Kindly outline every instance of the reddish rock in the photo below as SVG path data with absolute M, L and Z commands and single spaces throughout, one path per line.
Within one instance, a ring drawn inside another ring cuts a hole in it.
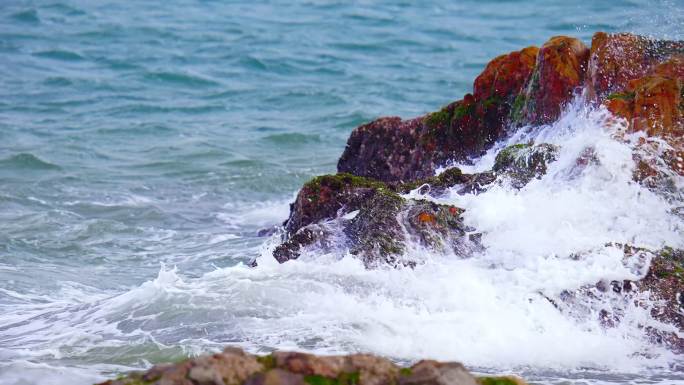
M 532 72 L 538 49 L 533 46 L 498 57 L 490 62 L 474 83 L 474 94 L 467 94 L 462 100 L 452 103 L 441 110 L 416 119 L 402 120 L 398 117 L 382 118 L 353 130 L 338 164 L 338 171 L 376 179 L 386 182 L 408 182 L 433 176 L 436 168 L 454 160 L 463 160 L 480 155 L 496 141 L 505 135 L 507 123 L 517 96 Z
M 387 359 L 369 354 L 354 354 L 342 356 L 322 356 L 293 352 L 276 352 L 267 356 L 256 356 L 245 353 L 238 349 L 229 348 L 223 353 L 202 356 L 174 364 L 167 364 L 154 367 L 145 373 L 133 373 L 115 380 L 105 382 L 100 385 L 305 385 L 498 385 L 525 385 L 524 381 L 514 377 L 474 377 L 461 363 L 424 360 L 410 367 L 401 368 Z
M 649 137 L 658 137 L 664 140 L 671 147 L 664 151 L 663 158 L 671 170 L 680 175 L 684 175 L 684 56 L 677 55 L 651 68 L 645 76 L 629 81 L 623 90 L 608 95 L 604 104 L 613 114 L 625 118 L 629 125 L 629 132 L 643 131 Z M 642 159 L 639 162 L 639 174 L 637 180 L 642 180 L 641 175 L 652 176 L 658 172 L 655 166 Z M 645 172 L 647 167 L 653 170 Z
M 338 172 L 342 172 L 365 177 L 369 177 L 383 181 L 406 181 L 432 175 L 432 171 L 435 166 L 430 157 L 434 149 L 430 147 L 430 143 L 419 143 L 419 138 L 424 134 L 423 117 L 404 121 L 398 117 L 384 117 L 356 128 L 350 135 L 345 149 L 338 162 Z
M 384 184 L 365 178 L 359 177 L 349 174 L 343 174 L 319 176 L 306 183 L 299 192 L 295 201 L 290 208 L 290 215 L 285 224 L 285 228 L 288 235 L 296 233 L 299 229 L 322 220 L 336 218 L 340 211 L 349 212 L 356 210 L 379 188 L 386 188 Z
M 589 54 L 589 50 L 579 39 L 563 36 L 556 36 L 547 41 L 541 48 L 537 57 L 536 66 L 523 95 L 524 103 L 519 122 L 533 124 L 549 124 L 556 120 L 567 103 L 570 102 L 575 92 L 583 86 L 584 82 Z
M 473 88 L 473 95 L 476 100 L 485 100 L 495 97 L 504 99 L 517 94 L 525 83 L 534 68 L 539 48 L 532 46 L 519 51 L 512 52 L 506 55 L 502 55 L 490 61 L 483 72 L 476 78 Z
M 653 40 L 648 38 L 627 33 L 610 34 L 598 31 L 594 36 L 592 40 L 588 72 L 588 80 L 587 84 L 590 95 L 597 101 L 602 101 L 612 93 L 622 91 L 627 88 L 628 83 L 632 80 L 645 76 L 653 66 L 666 60 L 672 55 L 684 52 L 684 41 L 671 41 Z

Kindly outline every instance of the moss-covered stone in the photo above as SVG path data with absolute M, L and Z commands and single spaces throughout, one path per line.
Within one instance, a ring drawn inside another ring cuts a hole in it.
M 538 178 L 546 173 L 548 163 L 555 161 L 559 150 L 557 146 L 549 144 L 542 144 L 534 145 L 526 143 L 509 146 L 500 151 L 495 158 L 495 163 L 493 169 L 497 174 L 506 176 L 514 187 L 521 188 L 534 178 Z
M 523 109 L 525 105 L 526 99 L 524 93 L 519 93 L 515 98 L 513 103 L 511 107 L 510 120 L 514 125 L 520 122 L 523 116 Z
M 344 208 L 348 212 L 358 209 L 367 196 L 376 192 L 391 194 L 392 192 L 387 185 L 379 181 L 346 173 L 318 176 L 304 184 L 291 208 L 290 216 L 285 224 L 286 238 L 294 234 L 300 229 L 308 225 L 322 220 L 335 218 L 339 210 Z
M 449 125 L 451 118 L 451 113 L 448 107 L 445 107 L 439 111 L 428 114 L 425 119 L 425 125 L 432 129 L 443 128 Z
M 404 367 L 399 370 L 399 374 L 402 376 L 408 376 L 412 375 L 413 372 L 411 368 L 409 367 Z
M 262 356 L 257 356 L 257 361 L 263 365 L 264 369 L 264 370 L 268 370 L 272 369 L 276 367 L 276 361 L 275 357 L 271 354 L 266 355 Z
M 526 383 L 522 380 L 516 377 L 504 376 L 506 377 L 481 377 L 477 378 L 478 383 L 482 385 L 525 385 Z
M 608 100 L 614 100 L 618 99 L 623 100 L 627 100 L 629 101 L 634 100 L 635 96 L 635 92 L 615 92 L 610 94 L 605 98 Z

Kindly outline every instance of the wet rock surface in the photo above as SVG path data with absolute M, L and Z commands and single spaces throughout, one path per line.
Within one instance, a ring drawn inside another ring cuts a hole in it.
M 530 124 L 549 124 L 556 120 L 565 106 L 571 101 L 574 95 L 583 86 L 584 82 L 589 54 L 589 49 L 578 39 L 562 36 L 552 38 L 542 46 L 537 57 L 535 69 L 527 83 L 523 96 L 524 102 L 519 123 Z
M 264 356 L 251 355 L 237 348 L 226 348 L 223 352 L 190 359 L 174 364 L 163 364 L 154 366 L 146 372 L 132 373 L 119 378 L 101 383 L 101 385 L 347 385 L 525 385 L 524 381 L 515 377 L 474 377 L 461 363 L 424 360 L 409 367 L 401 367 L 386 359 L 368 354 L 354 354 L 343 356 L 322 356 L 293 352 L 277 352 Z
M 338 172 L 346 172 L 387 182 L 409 182 L 433 176 L 437 168 L 452 160 L 463 160 L 480 155 L 506 134 L 506 125 L 516 98 L 533 69 L 538 49 L 534 46 L 498 57 L 489 63 L 483 72 L 475 81 L 472 94 L 465 95 L 463 99 L 450 104 L 439 111 L 415 119 L 403 120 L 397 117 L 381 118 L 354 130 L 338 163 Z
M 347 174 L 336 174 L 317 178 L 305 186 L 296 201 L 312 199 L 316 201 L 295 203 L 295 207 L 306 209 L 304 213 L 296 213 L 290 218 L 297 218 L 297 225 L 306 224 L 302 227 L 286 226 L 290 231 L 284 235 L 285 241 L 274 249 L 274 257 L 280 262 L 298 258 L 307 247 L 314 245 L 319 249 L 347 248 L 351 254 L 359 256 L 366 266 L 373 267 L 380 263 L 413 265 L 414 261 L 403 261 L 398 259 L 406 250 L 406 244 L 409 237 L 418 243 L 433 250 L 464 252 L 478 246 L 466 235 L 473 230 L 463 224 L 461 216 L 463 209 L 427 201 L 403 198 L 400 192 L 409 192 L 415 185 L 391 185 L 364 180 L 355 185 L 347 183 L 353 179 Z M 417 186 L 429 187 L 432 182 L 436 191 L 453 183 L 463 182 L 465 186 L 472 186 L 473 176 L 465 176 L 456 169 L 448 172 L 442 177 L 431 178 Z M 312 218 L 324 218 L 324 222 L 310 223 Z M 325 188 L 315 189 L 311 185 L 325 185 Z M 339 239 L 338 233 L 344 234 L 344 239 Z
M 406 121 L 396 117 L 381 118 L 353 130 L 338 164 L 338 174 L 315 178 L 303 187 L 292 206 L 281 245 L 275 249 L 274 256 L 280 262 L 298 258 L 310 247 L 326 250 L 345 250 L 361 259 L 367 268 L 382 266 L 415 266 L 416 261 L 405 259 L 409 247 L 422 247 L 435 252 L 447 252 L 459 257 L 468 257 L 482 250 L 478 230 L 464 225 L 462 208 L 435 203 L 432 199 L 449 194 L 479 194 L 501 183 L 519 190 L 547 173 L 549 165 L 557 159 L 560 148 L 550 143 L 518 143 L 499 150 L 491 170 L 470 175 L 453 166 L 435 176 L 437 169 L 481 155 L 498 141 L 522 129 L 551 123 L 558 119 L 565 107 L 584 89 L 589 105 L 602 105 L 626 123 L 624 132 L 618 132 L 619 140 L 639 140 L 634 147 L 634 180 L 670 199 L 680 190 L 675 181 L 676 175 L 684 175 L 684 42 L 654 40 L 636 35 L 596 33 L 589 48 L 577 39 L 563 36 L 553 37 L 540 48 L 531 47 L 500 56 L 491 61 L 474 82 L 473 92 L 433 113 Z M 640 281 L 602 283 L 591 290 L 613 290 L 627 300 L 637 293 L 647 293 L 654 302 L 652 317 L 683 332 L 684 281 L 681 250 L 649 251 L 651 266 Z M 656 340 L 684 353 L 684 342 L 672 331 L 651 328 L 645 331 Z M 590 146 L 577 158 L 574 173 L 601 162 Z M 619 324 L 620 314 L 601 313 L 603 324 L 609 327 Z M 567 302 L 575 295 L 592 295 L 583 289 L 560 298 Z

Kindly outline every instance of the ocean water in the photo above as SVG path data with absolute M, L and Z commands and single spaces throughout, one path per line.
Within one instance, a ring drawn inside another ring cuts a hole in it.
M 552 126 L 526 129 L 508 143 L 529 139 L 560 144 L 564 150 L 547 175 L 519 192 L 501 186 L 477 197 L 450 195 L 441 200 L 466 208 L 466 221 L 484 232 L 485 253 L 466 260 L 413 248 L 408 253 L 424 261 L 416 269 L 366 270 L 350 256 L 314 252 L 280 266 L 268 256 L 275 239 L 256 236 L 259 229 L 281 224 L 300 185 L 314 175 L 333 172 L 351 129 L 382 115 L 417 116 L 463 97 L 490 58 L 566 33 L 588 42 L 595 31 L 627 31 L 674 39 L 683 39 L 684 5 L 681 1 L 395 1 L 145 1 L 4 1 L 0 7 L 0 384 L 88 384 L 130 370 L 238 344 L 253 352 L 293 349 L 327 353 L 366 351 L 386 355 L 404 363 L 426 357 L 461 361 L 478 372 L 520 374 L 538 384 L 573 384 L 682 383 L 682 359 L 645 340 L 640 328 L 653 324 L 647 310 L 608 295 L 561 313 L 543 299 L 602 280 L 637 278 L 644 273 L 644 261 L 624 260 L 620 251 L 603 245 L 607 242 L 628 242 L 651 247 L 684 245 L 683 221 L 669 213 L 681 200 L 669 201 L 630 182 L 632 145 L 613 139 L 623 127 L 600 110 L 587 110 L 576 103 Z M 591 144 L 602 164 L 578 173 L 573 170 L 573 159 Z M 624 320 L 617 328 L 603 329 L 594 316 L 605 306 L 621 311 Z M 494 150 L 464 169 L 486 169 L 492 162 Z M 568 256 L 579 251 L 588 257 L 578 260 Z M 257 269 L 245 264 L 258 257 Z

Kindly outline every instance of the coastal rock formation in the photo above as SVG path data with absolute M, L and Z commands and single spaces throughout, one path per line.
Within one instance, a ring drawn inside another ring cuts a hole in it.
M 598 31 L 592 38 L 591 49 L 587 79 L 588 77 L 587 87 L 593 99 L 599 103 L 615 92 L 620 92 L 626 89 L 630 81 L 645 76 L 653 66 L 663 62 L 673 55 L 684 53 L 684 41 L 674 41 L 656 40 L 627 33 L 610 34 Z
M 518 143 L 499 150 L 491 170 L 470 175 L 452 167 L 435 176 L 438 169 L 482 155 L 497 142 L 531 126 L 545 125 L 557 120 L 566 106 L 583 91 L 589 105 L 607 109 L 627 123 L 625 131 L 614 134 L 618 140 L 638 140 L 632 153 L 635 163 L 634 180 L 662 194 L 682 194 L 674 178 L 684 175 L 684 42 L 654 40 L 636 35 L 596 33 L 589 48 L 577 39 L 563 36 L 553 37 L 540 48 L 531 47 L 494 58 L 474 81 L 473 92 L 433 113 L 406 121 L 396 117 L 380 118 L 353 130 L 338 164 L 338 174 L 319 177 L 305 184 L 291 207 L 291 214 L 284 227 L 283 243 L 273 251 L 279 263 L 298 258 L 309 247 L 330 250 L 337 248 L 358 256 L 369 269 L 383 264 L 415 266 L 416 261 L 404 259 L 408 247 L 420 246 L 435 251 L 451 252 L 460 257 L 468 257 L 482 248 L 479 231 L 464 224 L 462 208 L 438 204 L 431 200 L 446 194 L 478 194 L 502 183 L 518 190 L 546 173 L 549 164 L 557 159 L 560 149 L 549 143 Z M 652 254 L 650 269 L 641 281 L 635 282 L 612 282 L 613 290 L 628 296 L 632 293 L 647 293 L 658 305 L 653 308 L 652 317 L 683 331 L 684 292 L 683 259 L 681 251 L 666 249 Z M 671 331 L 646 330 L 652 337 L 678 351 L 684 352 L 684 342 Z M 575 161 L 578 172 L 600 161 L 591 147 Z M 607 327 L 618 321 L 604 313 Z
M 461 215 L 465 210 L 454 206 L 442 205 L 423 199 L 415 199 L 402 196 L 415 189 L 420 194 L 432 197 L 438 197 L 450 188 L 458 194 L 476 194 L 484 191 L 495 183 L 507 183 L 516 188 L 521 188 L 532 180 L 546 173 L 547 164 L 555 160 L 558 147 L 550 144 L 519 144 L 507 147 L 498 153 L 493 170 L 475 174 L 463 174 L 459 168 L 448 169 L 437 176 L 408 183 L 386 183 L 345 173 L 317 177 L 306 183 L 291 206 L 290 218 L 285 222 L 284 242 L 275 248 L 273 255 L 280 263 L 300 257 L 307 247 L 313 246 L 319 250 L 328 251 L 342 247 L 348 249 L 351 254 L 359 256 L 367 267 L 376 266 L 380 263 L 414 265 L 416 261 L 407 261 L 399 258 L 406 250 L 406 244 L 409 239 L 422 246 L 438 252 L 452 252 L 457 255 L 468 256 L 481 248 L 478 241 L 480 235 L 463 223 Z M 344 239 L 340 239 L 339 232 L 345 235 Z
M 671 169 L 679 175 L 684 175 L 684 107 L 684 55 L 675 55 L 651 68 L 644 76 L 629 81 L 624 88 L 609 95 L 605 103 L 609 110 L 616 115 L 624 118 L 629 122 L 629 133 L 640 132 L 645 133 L 647 137 L 656 137 L 665 141 L 668 146 L 663 149 L 663 158 Z M 643 172 L 647 175 L 657 175 L 652 164 Z M 642 163 L 649 163 L 643 159 Z
M 478 246 L 466 235 L 470 230 L 463 223 L 461 216 L 463 210 L 453 206 L 440 205 L 428 201 L 403 198 L 399 193 L 409 191 L 413 185 L 393 185 L 343 173 L 318 177 L 304 185 L 292 207 L 292 213 L 286 224 L 286 241 L 274 249 L 274 257 L 280 262 L 298 258 L 303 249 L 314 244 L 320 248 L 347 247 L 351 253 L 359 256 L 369 268 L 381 262 L 393 265 L 399 263 L 412 264 L 412 261 L 400 261 L 396 258 L 405 252 L 406 238 L 410 237 L 418 243 L 435 250 L 451 250 L 462 252 Z M 473 183 L 477 178 L 463 175 L 457 168 L 439 177 L 429 178 L 419 185 L 435 185 L 435 193 L 442 187 L 449 187 L 462 182 L 465 188 L 474 189 Z M 331 239 L 338 233 L 345 234 L 344 240 Z
M 489 63 L 483 72 L 474 82 L 473 93 L 465 95 L 463 99 L 450 104 L 439 111 L 406 121 L 396 117 L 381 118 L 354 130 L 338 163 L 338 171 L 371 178 L 386 182 L 407 182 L 433 176 L 437 168 L 452 160 L 463 160 L 480 155 L 506 134 L 506 125 L 517 96 L 532 72 L 538 50 L 535 46 L 498 57 Z
M 531 47 L 494 58 L 474 81 L 473 92 L 435 112 L 408 121 L 393 116 L 378 119 L 354 129 L 338 164 L 338 175 L 317 178 L 305 184 L 291 208 L 291 214 L 285 226 L 284 242 L 273 254 L 281 262 L 298 257 L 306 245 L 330 248 L 341 241 L 331 241 L 330 226 L 323 224 L 357 211 L 356 217 L 336 221 L 346 236 L 342 244 L 371 267 L 374 258 L 395 264 L 397 259 L 388 256 L 403 254 L 406 237 L 419 233 L 420 244 L 428 246 L 441 243 L 425 241 L 434 237 L 425 236 L 411 219 L 401 219 L 417 203 L 400 195 L 417 188 L 419 193 L 437 196 L 448 189 L 459 194 L 479 193 L 495 183 L 506 181 L 514 188 L 520 188 L 545 173 L 547 163 L 555 160 L 558 148 L 548 144 L 517 144 L 501 151 L 492 170 L 476 174 L 465 174 L 453 168 L 442 176 L 433 177 L 438 167 L 480 155 L 497 141 L 511 134 L 522 125 L 538 125 L 552 123 L 584 86 L 588 91 L 590 101 L 603 103 L 617 116 L 624 118 L 630 123 L 628 133 L 642 132 L 646 144 L 635 151 L 635 180 L 656 190 L 673 192 L 676 188 L 671 176 L 665 174 L 656 162 L 665 162 L 673 172 L 684 176 L 684 122 L 682 92 L 684 65 L 684 42 L 658 41 L 635 35 L 596 33 L 590 49 L 577 39 L 563 36 L 553 37 L 539 48 Z M 442 235 L 460 237 L 475 230 L 459 226 L 439 226 Z M 454 246 L 464 256 L 474 249 Z M 444 210 L 432 209 L 425 212 L 434 215 Z M 578 165 L 593 158 L 588 154 Z
M 264 356 L 251 355 L 238 348 L 228 347 L 223 352 L 190 359 L 174 364 L 162 364 L 154 366 L 145 372 L 131 373 L 114 380 L 104 382 L 99 385 L 525 385 L 524 381 L 516 377 L 475 377 L 459 363 L 424 360 L 409 367 L 400 367 L 387 359 L 367 354 L 354 354 L 343 356 L 319 356 L 295 352 L 277 352 Z

